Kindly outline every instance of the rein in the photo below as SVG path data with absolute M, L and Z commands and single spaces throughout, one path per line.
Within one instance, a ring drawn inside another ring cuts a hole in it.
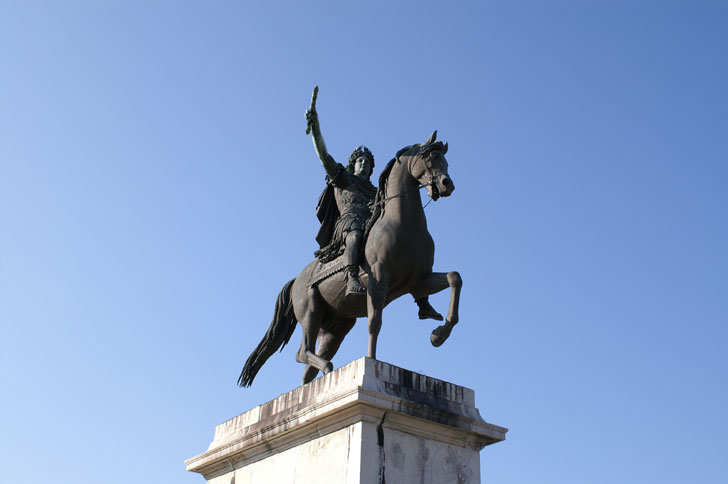
M 393 199 L 401 197 L 404 198 L 408 195 L 414 192 L 409 191 L 388 197 L 381 200 L 371 203 L 370 206 L 375 207 L 380 205 L 384 206 L 387 202 Z M 422 207 L 423 209 L 433 201 L 431 197 L 428 202 Z M 418 190 L 426 186 L 418 183 Z

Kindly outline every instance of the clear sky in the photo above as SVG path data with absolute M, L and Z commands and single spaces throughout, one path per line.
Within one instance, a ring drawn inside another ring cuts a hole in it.
M 312 86 L 320 85 L 318 109 L 329 151 L 340 162 L 359 144 L 368 144 L 376 158 L 375 177 L 400 147 L 425 140 L 435 128 L 449 145 L 450 173 L 457 188 L 452 197 L 431 203 L 425 211 L 436 245 L 435 270 L 459 270 L 464 280 L 459 324 L 446 344 L 434 349 L 428 340 L 435 323 L 419 321 L 409 296 L 386 309 L 377 355 L 384 361 L 475 389 L 477 405 L 486 420 L 510 428 L 507 440 L 482 451 L 484 483 L 726 483 L 728 404 L 728 95 L 728 7 L 725 2 L 649 0 L 429 2 L 35 1 L 0 2 L 0 480 L 4 482 L 105 483 L 202 483 L 202 476 L 185 472 L 183 461 L 207 449 L 217 424 L 299 385 L 303 366 L 294 361 L 300 330 L 286 349 L 270 359 L 250 390 L 235 386 L 240 367 L 268 328 L 277 291 L 312 258 L 318 224 L 313 211 L 325 177 L 304 126 Z M 337 367 L 366 354 L 366 321 L 360 320 L 333 361 Z M 443 312 L 447 293 L 431 300 Z

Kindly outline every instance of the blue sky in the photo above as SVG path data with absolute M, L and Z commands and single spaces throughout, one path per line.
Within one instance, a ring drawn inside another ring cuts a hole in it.
M 482 481 L 500 483 L 726 482 L 728 274 L 728 121 L 727 8 L 723 2 L 649 1 L 326 2 L 288 3 L 91 1 L 0 2 L 0 383 L 0 451 L 4 482 L 200 483 L 202 477 L 184 471 L 183 461 L 207 449 L 215 425 L 297 386 L 304 368 L 293 359 L 301 335 L 266 364 L 250 390 L 234 385 L 242 364 L 267 329 L 278 290 L 312 258 L 318 225 L 313 211 L 325 177 L 304 127 L 312 86 L 320 85 L 318 109 L 329 151 L 340 162 L 362 142 L 376 157 L 375 176 L 400 147 L 425 140 L 435 128 L 449 145 L 448 160 L 456 192 L 425 209 L 436 246 L 435 270 L 459 270 L 464 280 L 459 324 L 444 347 L 430 347 L 431 322 L 421 322 L 409 297 L 393 303 L 386 310 L 377 354 L 383 361 L 473 388 L 484 419 L 511 429 L 506 441 L 482 451 Z M 366 354 L 366 321 L 360 320 L 333 361 L 337 367 Z M 448 297 L 444 293 L 431 299 L 444 312 Z

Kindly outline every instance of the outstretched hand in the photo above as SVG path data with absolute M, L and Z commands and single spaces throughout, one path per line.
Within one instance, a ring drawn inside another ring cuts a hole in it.
M 317 114 L 315 110 L 308 109 L 305 113 L 306 121 L 307 125 L 306 126 L 306 135 L 310 134 L 311 130 L 314 126 L 314 125 L 318 123 L 318 118 Z
M 318 91 L 318 86 L 315 86 L 313 90 L 311 102 L 309 109 L 305 111 L 306 123 L 307 121 L 306 130 L 306 134 L 308 135 L 315 124 L 316 125 L 318 123 L 318 119 L 316 109 L 316 102 Z

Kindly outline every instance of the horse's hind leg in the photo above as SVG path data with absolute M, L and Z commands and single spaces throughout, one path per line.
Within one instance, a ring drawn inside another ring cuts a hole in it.
M 324 314 L 319 299 L 318 290 L 314 287 L 308 289 L 306 299 L 301 316 L 299 319 L 301 326 L 303 335 L 300 347 L 296 355 L 296 360 L 301 363 L 312 366 L 326 373 L 330 372 L 333 368 L 332 364 L 327 360 L 316 355 L 315 350 L 316 341 Z
M 451 294 L 447 317 L 445 324 L 437 327 L 431 334 L 431 343 L 436 347 L 442 345 L 449 336 L 452 329 L 459 319 L 459 300 L 462 284 L 462 280 L 458 272 L 453 272 L 444 273 L 430 273 L 420 281 L 411 293 L 416 299 L 439 292 L 449 286 L 451 289 Z
M 318 346 L 317 355 L 320 357 L 330 361 L 334 357 L 346 335 L 353 327 L 356 321 L 355 318 L 338 319 L 330 330 L 321 329 L 318 338 Z M 304 384 L 310 382 L 317 376 L 319 369 L 308 364 L 304 372 L 303 381 Z

